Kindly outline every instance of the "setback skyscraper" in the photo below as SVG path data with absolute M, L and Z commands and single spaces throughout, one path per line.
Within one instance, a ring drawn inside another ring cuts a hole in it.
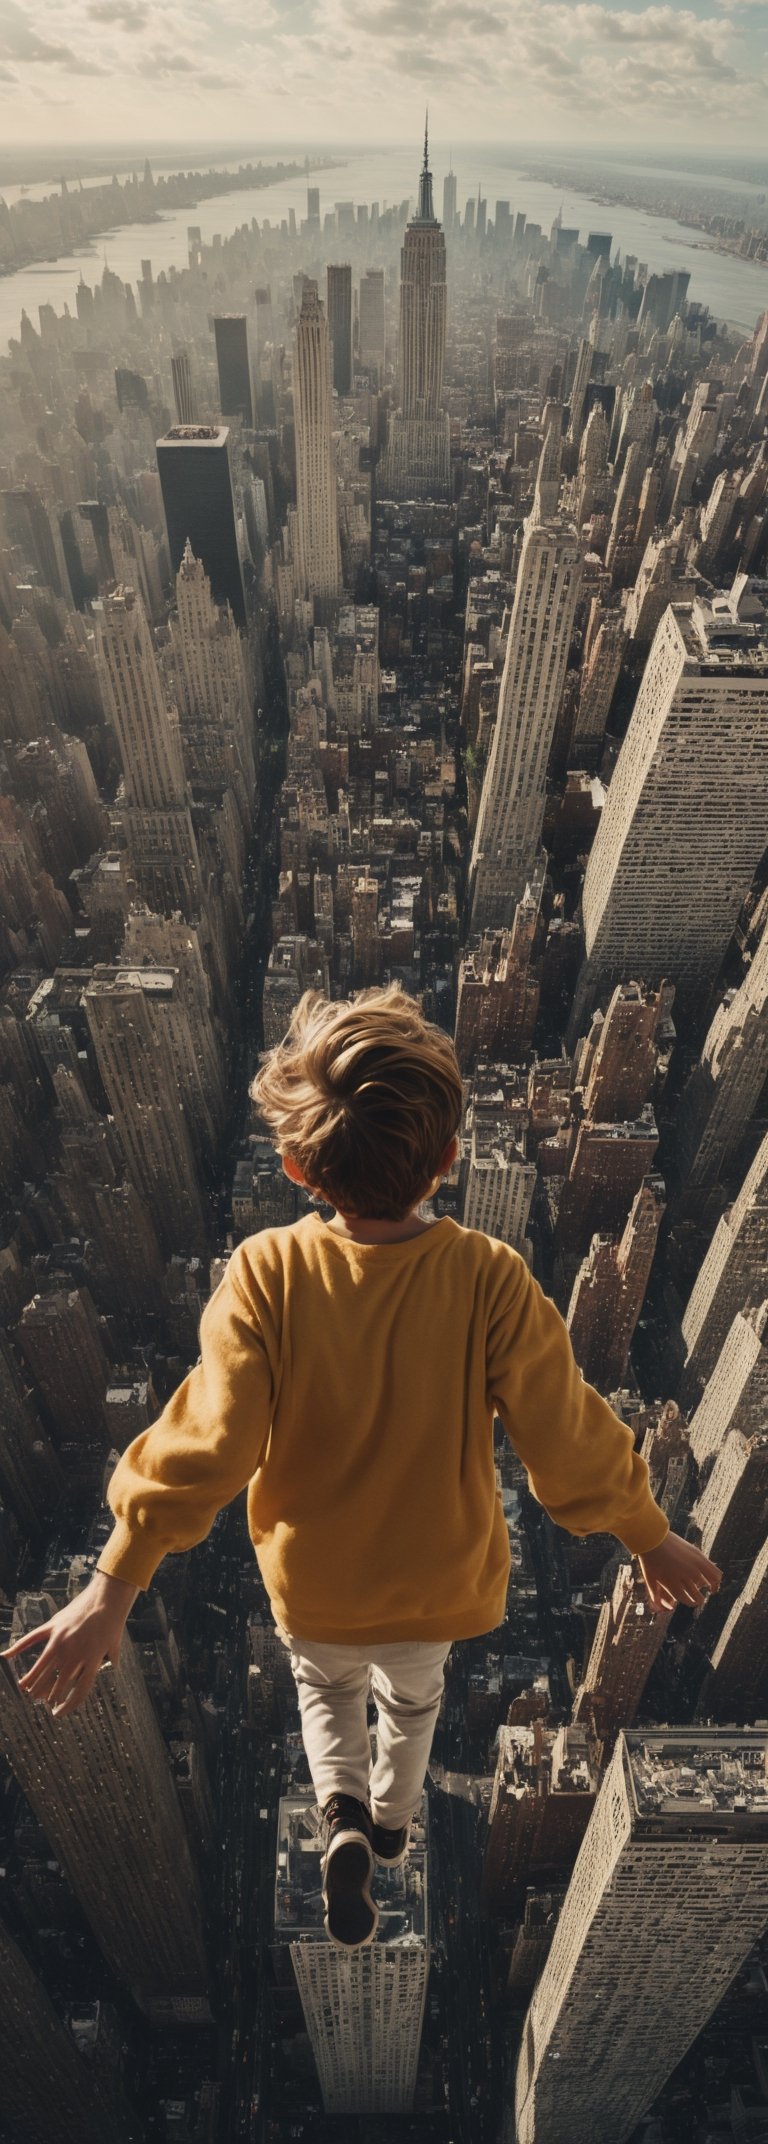
M 247 318 L 241 315 L 228 314 L 215 316 L 213 321 L 218 369 L 220 409 L 224 418 L 237 417 L 248 427 L 253 426 L 253 401 Z
M 442 497 L 448 494 L 450 469 L 450 426 L 442 407 L 447 301 L 445 236 L 434 214 L 432 174 L 429 167 L 427 134 L 425 130 L 424 161 L 420 176 L 418 212 L 406 229 L 401 255 L 399 374 L 399 408 L 392 419 L 388 445 L 381 476 L 381 496 L 406 497 Z

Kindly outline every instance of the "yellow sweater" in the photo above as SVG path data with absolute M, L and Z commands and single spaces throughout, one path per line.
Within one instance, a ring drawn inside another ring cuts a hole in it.
M 503 1243 L 444 1218 L 410 1241 L 366 1247 L 346 1242 L 314 1214 L 293 1226 L 263 1231 L 238 1246 L 200 1321 L 201 1358 L 154 1423 L 121 1456 L 107 1494 L 116 1523 L 98 1567 L 146 1588 L 166 1552 L 186 1549 L 206 1537 L 217 1513 L 247 1485 L 248 1527 L 276 1618 L 296 1637 L 342 1643 L 459 1639 L 486 1633 L 504 1619 L 510 1555 L 507 1529 L 495 1478 L 492 1423 L 496 1412 L 529 1474 L 532 1490 L 558 1524 L 577 1534 L 609 1530 L 634 1553 L 658 1545 L 669 1525 L 650 1493 L 646 1463 L 635 1454 L 631 1433 L 580 1375 L 564 1322 L 517 1254 Z

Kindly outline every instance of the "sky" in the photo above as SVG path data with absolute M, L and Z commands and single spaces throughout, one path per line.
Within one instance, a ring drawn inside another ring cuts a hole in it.
M 598 0 L 60 0 L 0 0 L 0 142 L 34 148 L 109 142 L 252 143 L 257 154 L 273 143 L 336 147 L 414 139 L 429 100 L 432 128 L 445 140 L 600 147 L 633 144 L 765 149 L 768 138 L 768 0 L 692 0 L 690 5 L 628 0 L 613 6 Z

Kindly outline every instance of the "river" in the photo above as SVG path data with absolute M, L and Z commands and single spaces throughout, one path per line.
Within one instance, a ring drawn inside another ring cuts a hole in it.
M 513 156 L 484 146 L 474 149 L 463 146 L 454 157 L 460 211 L 480 182 L 492 218 L 496 199 L 509 199 L 514 213 L 521 212 L 548 231 L 558 210 L 567 226 L 578 226 L 583 240 L 590 230 L 610 230 L 622 254 L 634 254 L 652 270 L 687 268 L 690 272 L 689 298 L 706 304 L 714 315 L 749 334 L 768 303 L 768 266 L 714 251 L 696 229 L 622 205 L 606 209 L 584 192 L 558 188 L 535 176 L 524 176 Z M 142 258 L 150 258 L 154 273 L 186 265 L 188 225 L 198 225 L 206 242 L 219 232 L 223 237 L 253 217 L 278 229 L 293 207 L 298 222 L 306 213 L 306 181 L 303 175 L 263 188 L 249 188 L 168 213 L 157 223 L 133 224 L 104 235 L 85 249 L 54 261 L 37 263 L 0 280 L 0 349 L 17 333 L 23 307 L 37 327 L 39 306 L 47 302 L 61 312 L 66 302 L 74 312 L 76 286 L 81 278 L 93 284 L 105 265 L 127 281 L 136 283 Z M 351 152 L 336 169 L 312 174 L 312 183 L 320 185 L 321 215 L 342 200 L 390 206 L 415 195 L 420 154 L 415 150 Z M 437 214 L 441 209 L 445 154 L 433 152 Z M 270 144 L 270 156 L 298 157 L 295 147 L 276 150 Z M 7 188 L 4 197 L 9 200 L 17 189 Z

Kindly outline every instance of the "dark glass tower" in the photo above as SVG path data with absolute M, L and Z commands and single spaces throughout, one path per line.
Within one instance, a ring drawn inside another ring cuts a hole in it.
M 238 625 L 245 625 L 245 602 L 228 447 L 229 430 L 221 425 L 176 426 L 158 442 L 156 448 L 173 574 L 178 572 L 188 539 L 194 555 L 202 561 L 217 603 L 229 602 Z
M 332 348 L 332 375 L 334 388 L 338 394 L 350 394 L 352 378 L 352 272 L 349 264 L 327 266 L 327 319 Z
M 220 406 L 223 417 L 240 417 L 246 426 L 253 427 L 253 401 L 248 339 L 248 323 L 245 316 L 229 315 L 215 316 L 213 322 L 216 345 Z

